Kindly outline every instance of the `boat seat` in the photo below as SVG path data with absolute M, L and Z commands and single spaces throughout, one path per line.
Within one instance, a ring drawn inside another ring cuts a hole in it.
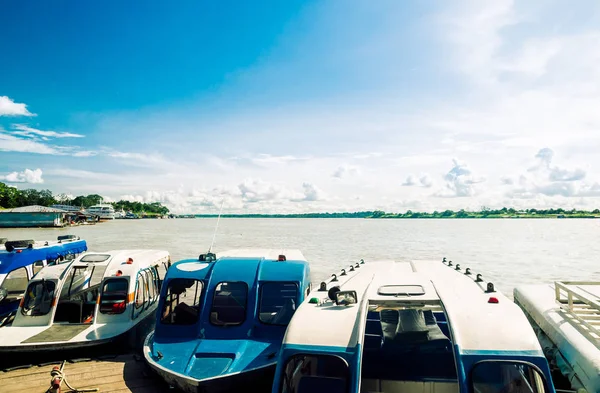
M 365 333 L 364 338 L 364 349 L 365 351 L 374 350 L 378 350 L 382 347 L 384 342 L 384 338 L 383 335 L 378 335 Z
M 296 309 L 296 305 L 294 299 L 290 298 L 285 300 L 285 305 L 280 308 L 275 315 L 274 314 L 268 323 L 274 324 L 281 325 L 287 325 L 291 319 Z
M 296 393 L 346 393 L 346 379 L 319 376 L 303 376 L 298 383 Z
M 189 305 L 185 303 L 179 303 L 174 310 L 175 317 L 173 323 L 176 324 L 183 324 L 181 325 L 190 324 L 194 324 L 198 319 L 198 309 Z

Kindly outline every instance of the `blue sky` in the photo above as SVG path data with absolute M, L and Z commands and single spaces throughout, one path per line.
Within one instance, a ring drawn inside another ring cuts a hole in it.
M 291 1 L 237 2 L 182 1 L 174 5 L 156 1 L 94 4 L 71 1 L 48 3 L 5 1 L 0 6 L 3 43 L 0 54 L 0 180 L 20 188 L 35 187 L 73 195 L 98 193 L 109 199 L 159 201 L 180 212 L 215 211 L 224 198 L 229 212 L 346 211 L 372 209 L 393 211 L 496 207 L 597 207 L 600 193 L 598 170 L 600 75 L 600 6 L 592 0 L 568 4 L 559 1 L 431 2 L 403 1 Z

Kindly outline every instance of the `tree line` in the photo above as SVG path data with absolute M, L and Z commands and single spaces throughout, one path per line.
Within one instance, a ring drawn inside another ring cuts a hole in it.
M 81 195 L 71 199 L 64 194 L 59 194 L 55 196 L 50 190 L 42 190 L 28 189 L 20 190 L 14 187 L 9 186 L 4 183 L 0 182 L 0 208 L 13 208 L 33 205 L 50 206 L 56 204 L 66 204 L 82 208 L 86 208 L 103 202 L 103 197 L 97 194 Z M 169 213 L 169 209 L 158 202 L 149 203 L 133 202 L 121 200 L 119 202 L 110 202 L 116 210 L 130 211 L 134 213 L 147 213 L 165 215 Z

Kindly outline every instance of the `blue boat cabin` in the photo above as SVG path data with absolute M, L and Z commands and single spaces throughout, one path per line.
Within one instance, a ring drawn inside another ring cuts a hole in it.
M 218 254 L 218 258 L 207 258 L 203 255 L 197 260 L 185 260 L 174 263 L 167 273 L 161 294 L 155 332 L 149 343 L 149 353 L 145 353 L 150 364 L 166 378 L 185 379 L 194 383 L 219 376 L 250 371 L 274 365 L 286 328 L 296 309 L 310 290 L 310 271 L 308 263 L 298 250 L 275 251 L 269 250 L 234 250 Z

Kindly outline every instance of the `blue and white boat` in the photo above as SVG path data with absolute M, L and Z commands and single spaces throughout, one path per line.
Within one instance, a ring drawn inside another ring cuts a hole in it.
M 44 241 L 24 240 L 8 241 L 4 243 L 5 250 L 0 250 L 0 326 L 9 321 L 9 317 L 16 311 L 23 296 L 29 280 L 40 270 L 45 266 L 73 260 L 79 255 L 87 250 L 87 242 L 73 235 L 58 236 L 58 241 Z
M 183 260 L 173 264 L 167 273 L 160 298 L 155 331 L 148 336 L 144 344 L 144 355 L 148 363 L 164 380 L 186 392 L 213 392 L 246 389 L 270 391 L 277 357 L 288 324 L 298 304 L 302 302 L 310 289 L 310 272 L 308 263 L 299 250 L 261 250 L 243 249 L 214 254 L 203 254 L 197 259 Z
M 432 261 L 418 261 L 408 262 L 381 261 L 355 264 L 335 275 L 311 292 L 295 313 L 288 327 L 279 356 L 272 393 L 348 393 L 371 392 L 402 393 L 554 393 L 549 366 L 534 332 L 522 311 L 509 299 L 496 291 L 492 283 L 485 283 L 481 277 L 459 267 Z

